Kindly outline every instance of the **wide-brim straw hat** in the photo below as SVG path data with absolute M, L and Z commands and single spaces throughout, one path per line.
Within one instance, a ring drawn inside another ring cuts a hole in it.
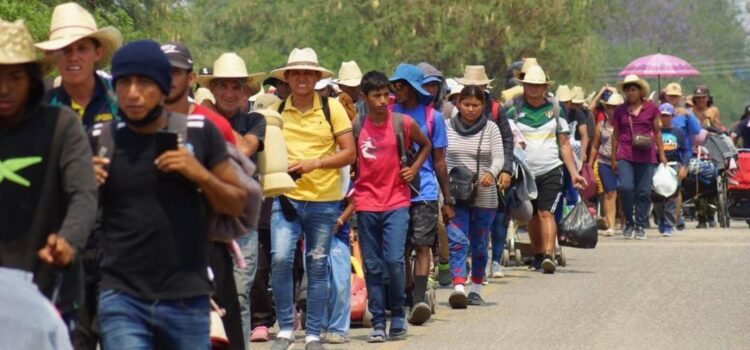
M 624 100 L 623 96 L 616 92 L 611 94 L 608 100 L 604 101 L 604 104 L 612 106 L 618 106 L 623 104 Z
M 8 22 L 0 19 L 0 65 L 9 65 L 33 63 L 40 64 L 42 69 L 45 74 L 52 70 L 56 63 L 60 55 L 53 55 L 41 56 L 35 47 L 34 42 L 23 20 L 18 20 L 14 22 Z
M 338 84 L 350 87 L 355 87 L 360 86 L 363 75 L 361 69 L 355 61 L 344 61 L 341 66 L 338 73 L 338 79 L 333 82 Z
M 308 70 L 321 72 L 321 79 L 332 77 L 332 72 L 320 66 L 318 60 L 316 52 L 311 48 L 302 48 L 304 49 L 294 48 L 288 58 L 286 66 L 271 71 L 270 75 L 275 78 L 285 80 L 284 73 L 288 70 Z
M 630 74 L 625 77 L 623 81 L 616 83 L 616 87 L 620 92 L 624 94 L 623 87 L 628 84 L 634 84 L 638 85 L 641 89 L 641 93 L 642 97 L 648 96 L 650 92 L 650 87 L 648 83 L 634 74 Z
M 573 96 L 572 95 L 571 91 L 568 85 L 559 85 L 555 93 L 555 96 L 559 102 L 566 102 L 571 101 Z
M 99 29 L 93 16 L 85 9 L 76 3 L 70 2 L 55 7 L 52 16 L 49 34 L 49 40 L 42 42 L 36 44 L 36 47 L 45 51 L 54 51 L 62 49 L 79 40 L 85 38 L 91 38 L 97 40 L 103 49 L 103 55 L 99 63 L 101 67 L 111 60 L 114 53 L 123 44 L 123 37 L 119 30 L 110 26 Z
M 249 87 L 259 83 L 266 73 L 261 72 L 249 74 L 244 61 L 240 56 L 235 53 L 224 53 L 214 62 L 213 69 L 213 74 L 209 75 L 200 75 L 196 77 L 196 82 L 202 86 L 210 87 L 210 82 L 215 79 L 239 79 L 244 80 Z
M 480 65 L 466 65 L 464 71 L 464 75 L 460 78 L 456 78 L 457 82 L 465 86 L 472 85 L 487 85 L 495 79 L 489 79 L 486 73 L 484 66 Z
M 550 85 L 554 84 L 554 81 L 548 80 L 546 74 L 543 69 L 539 66 L 535 66 L 530 68 L 528 72 L 526 72 L 523 80 L 520 80 L 520 82 L 525 84 L 540 85 Z
M 666 95 L 671 96 L 682 96 L 682 88 L 680 84 L 675 82 L 672 82 L 667 85 L 664 91 Z
M 574 86 L 572 90 L 571 89 L 572 97 L 571 102 L 574 104 L 581 104 L 585 102 L 585 93 L 581 86 Z

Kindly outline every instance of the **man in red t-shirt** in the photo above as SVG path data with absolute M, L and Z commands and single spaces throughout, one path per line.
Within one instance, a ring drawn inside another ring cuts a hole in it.
M 369 342 L 385 342 L 385 317 L 384 272 L 388 272 L 390 284 L 389 288 L 392 319 L 390 331 L 390 338 L 402 338 L 406 336 L 404 281 L 405 258 L 404 253 L 406 235 L 409 224 L 409 210 L 411 199 L 409 184 L 421 167 L 431 150 L 430 142 L 420 130 L 419 125 L 407 116 L 403 116 L 403 149 L 409 149 L 413 141 L 420 147 L 413 164 L 406 164 L 394 130 L 392 113 L 388 111 L 389 80 L 382 72 L 373 71 L 363 75 L 361 87 L 369 113 L 354 120 L 360 126 L 356 141 L 357 157 L 357 173 L 354 189 L 360 244 L 366 268 L 365 278 L 369 297 L 368 305 L 373 317 L 372 321 L 373 329 Z

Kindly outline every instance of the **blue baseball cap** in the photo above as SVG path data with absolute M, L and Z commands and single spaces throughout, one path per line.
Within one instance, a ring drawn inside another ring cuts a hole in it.
M 674 114 L 674 107 L 669 103 L 663 103 L 659 108 L 661 114 L 675 115 Z
M 422 86 L 424 80 L 424 76 L 421 70 L 415 66 L 410 64 L 401 63 L 397 67 L 393 75 L 389 78 L 390 82 L 395 82 L 400 80 L 404 80 L 416 90 L 420 103 L 425 104 L 432 102 L 432 97 Z

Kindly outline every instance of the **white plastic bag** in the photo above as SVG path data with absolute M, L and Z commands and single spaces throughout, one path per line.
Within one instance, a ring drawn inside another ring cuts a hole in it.
M 679 182 L 678 183 L 677 172 L 672 168 L 662 163 L 658 165 L 652 179 L 652 188 L 654 192 L 664 197 L 670 197 L 676 192 Z

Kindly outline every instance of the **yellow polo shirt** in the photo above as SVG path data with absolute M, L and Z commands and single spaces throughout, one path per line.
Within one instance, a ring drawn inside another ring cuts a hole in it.
M 288 154 L 288 160 L 290 164 L 300 160 L 324 158 L 336 153 L 336 136 L 352 131 L 352 126 L 344 107 L 335 99 L 329 98 L 328 103 L 330 113 L 331 125 L 327 122 L 317 92 L 314 97 L 313 108 L 303 113 L 293 106 L 292 97 L 289 97 L 281 114 L 283 122 L 283 132 Z M 340 169 L 318 169 L 304 175 L 296 181 L 298 187 L 286 196 L 297 200 L 318 202 L 331 201 L 338 201 L 342 199 Z M 277 111 L 280 103 L 276 103 L 272 108 Z

